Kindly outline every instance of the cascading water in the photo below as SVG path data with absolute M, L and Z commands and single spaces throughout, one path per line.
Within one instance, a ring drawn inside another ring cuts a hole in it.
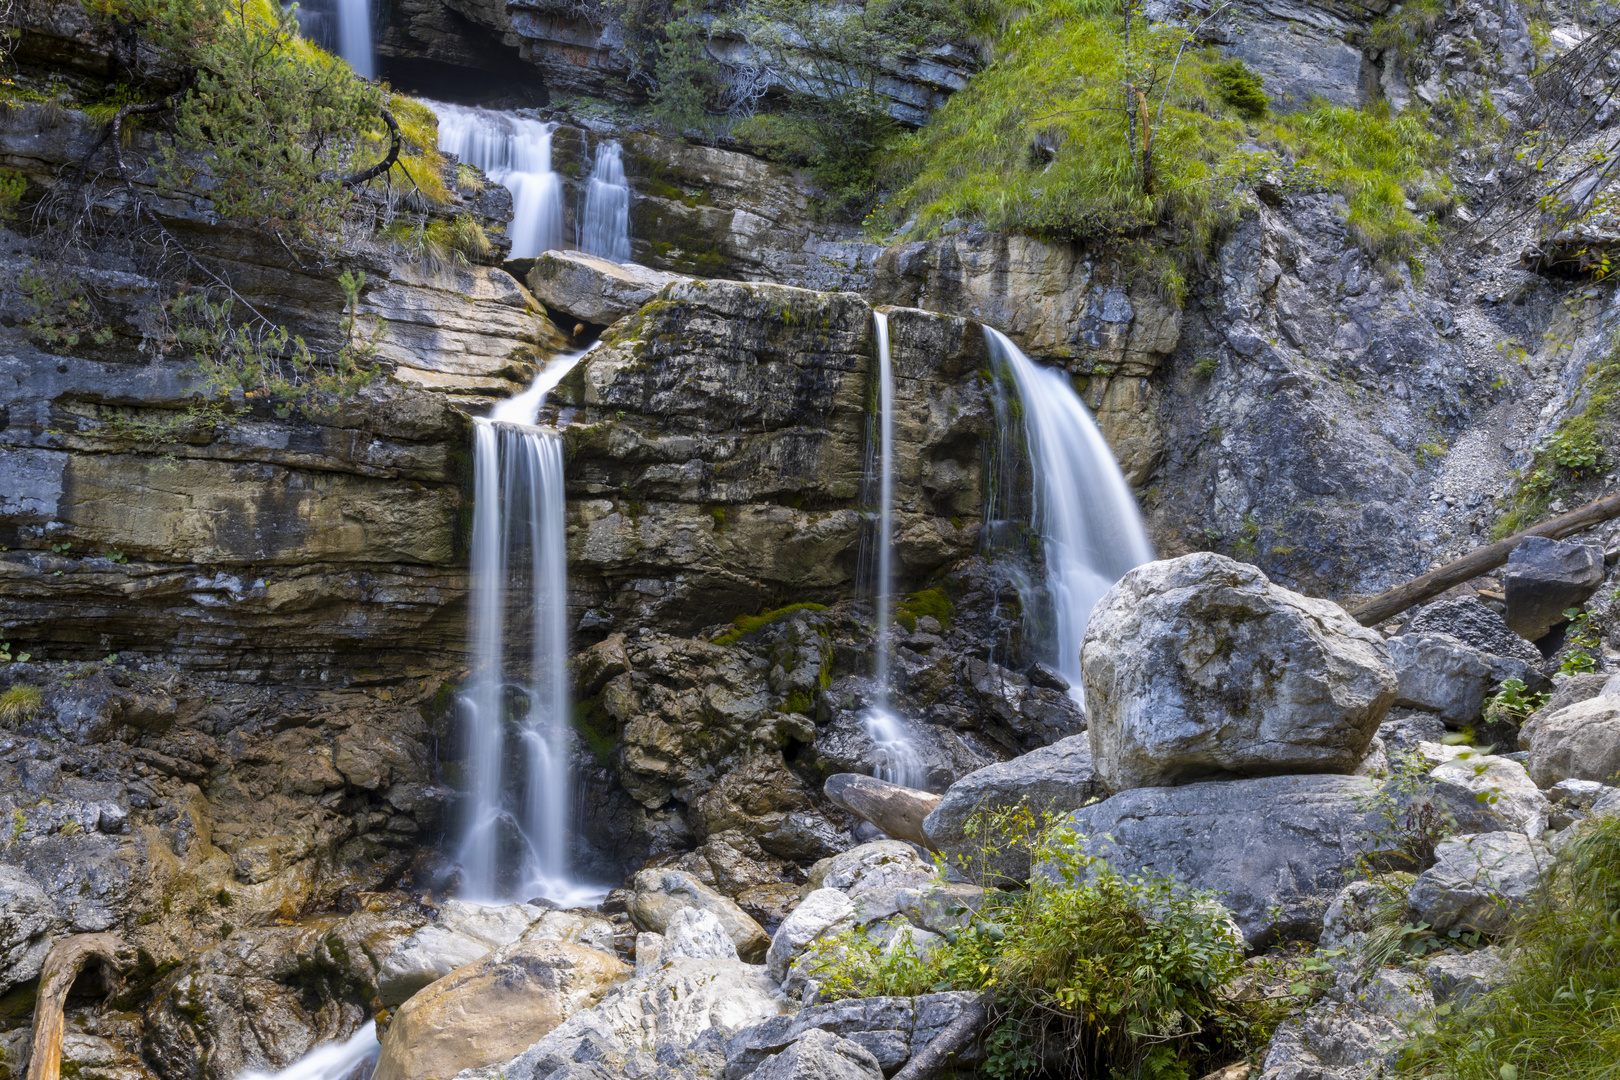
M 583 251 L 619 262 L 627 262 L 631 257 L 629 234 L 629 189 L 623 167 L 621 143 L 609 139 L 599 144 L 595 153 L 592 171 L 588 179 L 583 209 L 580 219 L 578 247 Z
M 875 494 L 877 526 L 870 558 L 863 560 L 870 569 L 866 590 L 872 598 L 876 622 L 874 672 L 877 695 L 865 718 L 866 729 L 884 758 L 875 772 L 879 778 L 908 787 L 923 787 L 926 777 L 919 754 L 907 734 L 903 721 L 891 712 L 889 698 L 892 651 L 893 527 L 893 408 L 894 390 L 888 321 L 885 313 L 873 312 L 878 372 L 878 407 L 869 425 L 866 470 L 869 496 Z
M 1078 658 L 1090 612 L 1097 601 L 1126 571 L 1155 557 L 1133 495 L 1107 443 L 1063 371 L 1039 368 L 1001 332 L 984 328 L 995 365 L 1009 370 L 1017 391 L 1032 477 L 1032 526 L 1043 541 L 1046 587 L 1051 601 L 1054 630 L 1050 659 L 1071 685 L 1071 696 L 1083 701 Z
M 510 189 L 513 199 L 513 217 L 510 229 L 512 258 L 533 257 L 543 252 L 565 246 L 563 189 L 560 177 L 551 168 L 551 139 L 555 125 L 520 116 L 479 108 L 428 102 L 439 118 L 439 149 L 483 170 L 490 179 Z
M 290 1066 L 274 1073 L 246 1070 L 237 1075 L 236 1080 L 365 1080 L 370 1074 L 379 1053 L 379 1042 L 374 1021 L 368 1021 L 348 1039 L 319 1045 Z
M 368 79 L 376 77 L 371 6 L 371 0 L 336 0 L 337 28 L 337 52 L 359 76 Z
M 583 353 L 553 360 L 526 392 L 497 405 L 490 416 L 475 423 L 475 500 L 472 545 L 472 677 L 461 702 L 468 739 L 469 814 L 460 850 L 464 898 L 487 902 L 541 895 L 566 906 L 594 893 L 572 881 L 569 871 L 570 779 L 569 775 L 570 711 L 567 659 L 565 522 L 561 438 L 554 432 L 533 426 L 544 397 L 581 358 Z M 507 702 L 510 694 L 526 702 L 518 729 L 525 769 L 522 795 L 510 806 L 504 797 Z M 510 614 L 526 609 L 530 641 L 521 677 L 508 680 L 507 626 Z M 500 865 L 502 833 L 514 829 L 521 842 L 520 864 L 512 875 Z

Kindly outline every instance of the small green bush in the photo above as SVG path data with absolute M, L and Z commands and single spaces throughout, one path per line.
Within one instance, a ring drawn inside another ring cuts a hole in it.
M 920 951 L 901 925 L 888 948 L 857 929 L 816 944 L 810 955 L 811 973 L 829 998 L 914 994 L 945 990 L 993 991 L 994 1001 L 986 1074 L 1000 1079 L 1038 1074 L 1045 1055 L 1058 1051 L 1081 1076 L 1187 1076 L 1185 1061 L 1199 1061 L 1244 1041 L 1250 1017 L 1221 990 L 1243 967 L 1243 945 L 1214 894 L 1187 889 L 1163 876 L 1122 876 L 1100 861 L 1077 853 L 1079 836 L 1062 827 L 1040 827 L 1021 809 L 980 822 L 987 832 L 1011 831 L 1044 869 L 1023 888 L 989 893 L 978 911 L 960 910 L 969 920 L 935 949 Z
M 1227 61 L 1213 65 L 1211 72 L 1223 101 L 1251 120 L 1257 120 L 1263 116 L 1269 103 L 1269 99 L 1262 89 L 1263 77 L 1250 69 L 1242 60 L 1234 58 Z

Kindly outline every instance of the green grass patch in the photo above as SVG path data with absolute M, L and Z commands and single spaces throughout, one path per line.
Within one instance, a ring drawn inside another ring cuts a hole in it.
M 41 692 L 38 688 L 27 684 L 19 683 L 8 688 L 0 697 L 0 722 L 15 723 L 30 716 L 44 705 Z
M 1620 419 L 1620 334 L 1610 340 L 1608 354 L 1588 366 L 1576 396 L 1581 406 L 1563 419 L 1535 451 L 1529 465 L 1521 471 L 1510 493 L 1500 505 L 1501 515 L 1493 529 L 1492 539 L 1502 539 L 1537 522 L 1556 499 L 1565 496 L 1578 497 L 1578 487 L 1600 476 L 1615 460 L 1611 447 L 1618 434 L 1616 421 Z
M 752 634 L 777 621 L 800 611 L 824 612 L 829 609 L 823 604 L 809 602 L 801 602 L 762 612 L 757 615 L 738 615 L 733 622 L 733 629 L 722 634 L 714 639 L 714 644 L 725 646 L 733 645 L 743 637 Z
M 1587 823 L 1563 854 L 1539 903 L 1515 919 L 1503 944 L 1510 960 L 1506 984 L 1457 1010 L 1441 1009 L 1433 1034 L 1416 1038 L 1405 1051 L 1400 1074 L 1409 1077 L 1445 1076 L 1451 1080 L 1609 1080 L 1620 1077 L 1620 873 L 1620 816 L 1609 815 Z
M 1343 193 L 1348 203 L 1349 225 L 1358 242 L 1376 255 L 1408 259 L 1438 238 L 1434 214 L 1455 199 L 1444 169 L 1454 150 L 1451 135 L 1484 140 L 1494 129 L 1477 121 L 1495 116 L 1487 102 L 1392 114 L 1383 103 L 1360 110 L 1317 102 L 1285 116 L 1269 116 L 1262 77 L 1240 63 L 1185 39 L 1185 29 L 1133 21 L 1128 44 L 1120 5 L 1112 0 L 1044 0 L 1033 5 L 998 36 L 994 60 L 919 130 L 898 140 L 887 153 L 886 176 L 898 189 L 879 213 L 879 227 L 910 219 L 912 237 L 934 236 L 961 221 L 1054 239 L 1115 238 L 1134 242 L 1139 263 L 1154 266 L 1168 292 L 1178 295 L 1188 263 L 1239 210 L 1246 191 L 1261 174 L 1286 187 L 1318 187 Z M 1177 236 L 1147 244 L 1139 234 L 1152 226 L 1169 226 Z M 1122 87 L 1127 80 L 1147 91 L 1127 109 Z M 791 126 L 772 122 L 783 142 L 791 142 Z M 1151 153 L 1146 155 L 1142 131 L 1151 131 Z

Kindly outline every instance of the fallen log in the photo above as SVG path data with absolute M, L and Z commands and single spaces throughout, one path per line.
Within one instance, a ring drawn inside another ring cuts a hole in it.
M 943 1070 L 949 1057 L 967 1044 L 983 1030 L 987 1023 L 991 994 L 985 993 L 967 1005 L 956 1018 L 921 1050 L 915 1054 L 891 1080 L 928 1080 Z
M 922 828 L 923 821 L 941 800 L 941 796 L 905 787 L 862 774 L 839 773 L 829 777 L 824 786 L 824 792 L 830 801 L 875 826 L 893 838 L 911 842 L 926 848 L 933 848 Z
M 1620 494 L 1591 501 L 1575 510 L 1510 536 L 1368 600 L 1350 611 L 1351 616 L 1364 626 L 1373 626 L 1415 605 L 1504 564 L 1518 544 L 1528 537 L 1563 538 L 1620 516 Z
M 75 980 L 86 964 L 97 959 L 116 972 L 122 970 L 132 950 L 114 934 L 95 933 L 68 936 L 55 943 L 47 955 L 41 972 L 35 1008 L 27 1080 L 60 1080 L 61 1054 L 64 1031 L 64 1011 L 66 998 Z

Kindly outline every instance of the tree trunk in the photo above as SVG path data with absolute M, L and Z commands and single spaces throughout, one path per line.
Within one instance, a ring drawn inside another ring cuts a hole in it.
M 1351 616 L 1365 626 L 1373 626 L 1456 585 L 1488 572 L 1505 563 L 1518 544 L 1528 537 L 1562 538 L 1620 516 L 1620 494 L 1593 501 L 1571 512 L 1515 534 L 1368 600 L 1350 611 Z
M 63 1041 L 65 1000 L 73 983 L 86 964 L 92 960 L 99 960 L 115 971 L 121 970 L 131 949 L 119 938 L 113 934 L 98 933 L 69 936 L 57 942 L 48 953 L 41 972 L 34 1016 L 27 1080 L 60 1080 L 61 1050 Z

